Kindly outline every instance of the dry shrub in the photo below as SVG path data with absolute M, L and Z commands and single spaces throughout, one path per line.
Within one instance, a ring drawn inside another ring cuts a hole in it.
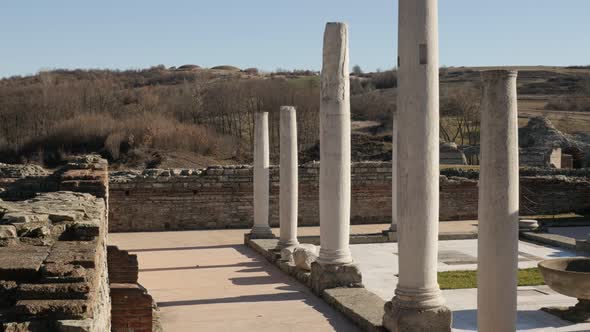
M 146 114 L 131 115 L 121 119 L 115 119 L 112 115 L 102 114 L 89 114 L 81 115 L 61 123 L 52 128 L 48 134 L 29 141 L 19 153 L 30 158 L 38 151 L 43 150 L 45 155 L 45 162 L 51 164 L 61 161 L 65 155 L 76 153 L 100 152 L 112 161 L 124 159 L 125 155 L 134 149 L 150 149 L 166 151 L 176 151 L 191 152 L 206 155 L 228 154 L 233 152 L 232 140 L 219 135 L 215 131 L 199 125 L 184 124 L 158 114 Z
M 112 133 L 108 135 L 105 141 L 105 149 L 110 155 L 113 160 L 119 159 L 121 150 L 121 146 L 124 141 L 126 136 L 124 132 L 117 131 Z
M 574 111 L 583 112 L 590 112 L 590 97 L 584 96 L 561 96 L 546 103 L 545 108 L 547 110 Z

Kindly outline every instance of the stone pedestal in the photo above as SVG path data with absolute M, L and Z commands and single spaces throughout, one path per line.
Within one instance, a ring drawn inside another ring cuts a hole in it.
M 269 225 L 269 168 L 270 164 L 269 157 L 268 112 L 255 113 L 254 154 L 253 183 L 254 191 L 254 224 L 250 234 L 250 239 L 256 239 L 275 238 Z
M 280 193 L 279 200 L 280 232 L 279 247 L 284 248 L 298 245 L 297 234 L 298 210 L 298 171 L 296 110 L 291 106 L 282 106 L 280 112 Z
M 430 309 L 425 309 L 417 310 L 413 308 L 404 308 L 392 302 L 386 302 L 383 325 L 392 331 L 403 332 L 426 331 L 450 331 L 450 327 L 446 327 L 452 319 L 452 311 L 444 306 L 440 306 Z
M 577 305 L 570 307 L 544 307 L 540 309 L 548 313 L 556 316 L 563 320 L 569 321 L 575 323 L 586 323 L 590 322 L 590 300 L 579 299 Z
M 318 260 L 312 268 L 311 276 L 314 288 L 318 292 L 326 288 L 341 287 L 360 283 L 361 276 L 353 261 L 349 247 L 351 184 L 351 142 L 350 97 L 348 36 L 348 29 L 345 23 L 328 23 L 324 35 L 323 62 L 321 77 L 320 124 L 320 249 Z
M 362 287 L 362 277 L 357 265 L 353 263 L 347 264 L 329 265 L 313 262 L 311 265 L 311 285 L 313 290 L 316 294 L 321 295 L 322 291 L 326 289 L 341 287 Z
M 480 148 L 481 152 L 480 161 L 478 228 L 478 331 L 516 331 L 517 307 L 518 232 L 519 220 L 519 163 L 516 71 L 496 70 L 482 72 L 483 90 L 481 117 Z
M 391 331 L 451 331 L 451 317 L 449 309 L 444 306 L 444 302 L 437 282 L 438 248 L 439 176 L 439 72 L 438 49 L 438 0 L 399 0 L 399 11 L 398 105 L 397 180 L 397 229 L 399 253 L 399 279 L 394 298 L 385 306 L 384 326 Z

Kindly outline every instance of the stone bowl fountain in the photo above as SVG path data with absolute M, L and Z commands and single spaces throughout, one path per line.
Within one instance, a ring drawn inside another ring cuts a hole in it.
M 567 258 L 552 259 L 543 261 L 538 264 L 539 269 L 546 283 L 550 288 L 559 293 L 566 296 L 577 298 L 579 302 L 574 307 L 556 307 L 542 308 L 542 310 L 555 315 L 563 319 L 577 323 L 590 321 L 590 258 L 579 257 Z

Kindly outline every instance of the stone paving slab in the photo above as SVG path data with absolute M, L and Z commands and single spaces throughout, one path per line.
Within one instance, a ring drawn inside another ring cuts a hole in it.
M 579 240 L 584 240 L 590 238 L 590 227 L 549 227 L 548 232 L 552 234 L 556 234 L 568 237 Z
M 353 323 L 311 292 L 308 288 L 289 277 L 252 250 L 242 244 L 246 230 L 214 230 L 208 231 L 163 232 L 155 233 L 118 233 L 109 235 L 110 243 L 139 256 L 139 282 L 146 287 L 160 307 L 163 331 L 253 331 L 257 332 L 272 331 L 360 331 Z
M 382 326 L 383 321 L 385 301 L 373 293 L 363 288 L 336 288 L 324 290 L 323 295 L 324 300 L 334 306 L 340 311 L 343 312 L 365 331 L 385 332 L 387 330 Z

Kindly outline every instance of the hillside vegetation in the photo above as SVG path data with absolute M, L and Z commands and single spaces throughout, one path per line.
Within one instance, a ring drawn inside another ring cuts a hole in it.
M 20 162 L 33 161 L 50 165 L 58 163 L 67 155 L 74 153 L 97 152 L 110 159 L 113 164 L 125 167 L 202 166 L 213 163 L 233 163 L 250 162 L 254 112 L 265 111 L 270 112 L 271 157 L 276 161 L 278 153 L 278 110 L 281 105 L 297 106 L 300 151 L 314 151 L 308 155 L 311 160 L 317 155 L 319 98 L 319 75 L 312 71 L 279 71 L 269 74 L 260 73 L 254 67 L 244 70 L 228 65 L 205 69 L 195 65 L 184 65 L 177 68 L 154 67 L 142 70 L 60 70 L 44 71 L 32 76 L 0 79 L 0 162 Z M 563 132 L 590 132 L 590 68 L 526 67 L 519 72 L 519 105 L 523 125 L 532 116 L 547 115 Z M 382 152 L 368 151 L 371 146 L 379 147 L 390 140 L 391 115 L 396 109 L 397 76 L 395 71 L 365 74 L 356 67 L 351 80 L 351 104 L 354 121 L 362 122 L 371 121 L 372 127 L 357 131 L 353 146 L 359 156 L 379 156 Z M 441 139 L 462 144 L 478 144 L 479 130 L 479 68 L 442 68 L 441 73 Z

